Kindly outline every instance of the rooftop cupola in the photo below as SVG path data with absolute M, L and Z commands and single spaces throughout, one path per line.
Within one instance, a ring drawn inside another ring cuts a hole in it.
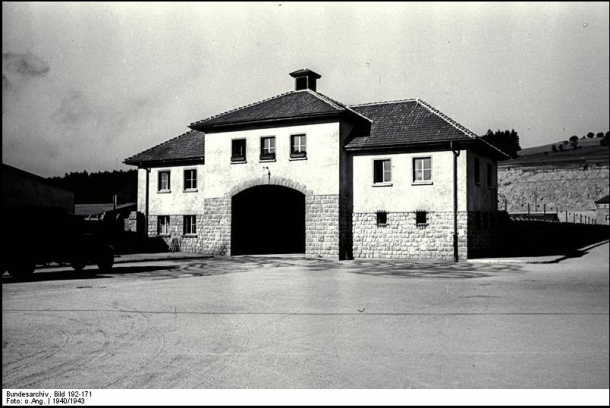
M 289 73 L 291 76 L 295 78 L 295 88 L 298 92 L 298 90 L 309 89 L 316 92 L 316 80 L 322 77 L 318 74 L 306 68 Z

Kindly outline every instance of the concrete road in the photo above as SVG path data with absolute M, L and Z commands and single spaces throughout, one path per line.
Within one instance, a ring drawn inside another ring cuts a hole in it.
M 568 259 L 557 264 L 529 265 L 426 263 L 400 261 L 344 261 L 306 260 L 295 257 L 244 257 L 120 264 L 108 274 L 79 274 L 68 269 L 49 269 L 37 272 L 32 282 L 17 282 L 5 274 L 2 280 L 2 388 L 400 388 L 609 388 L 609 296 L 608 243 L 588 250 L 581 258 Z

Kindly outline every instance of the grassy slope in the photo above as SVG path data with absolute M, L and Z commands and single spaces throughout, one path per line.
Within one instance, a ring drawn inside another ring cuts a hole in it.
M 610 150 L 608 146 L 603 146 L 599 145 L 600 139 L 595 139 L 581 140 L 577 149 L 569 148 L 563 151 L 551 152 L 552 144 L 524 149 L 519 152 L 520 158 L 503 161 L 499 163 L 499 167 L 532 166 L 548 166 L 569 167 L 590 164 L 594 164 L 600 166 L 608 166 L 609 162 L 609 154 Z

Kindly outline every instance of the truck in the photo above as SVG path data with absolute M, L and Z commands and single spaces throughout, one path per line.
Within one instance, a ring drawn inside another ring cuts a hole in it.
M 88 265 L 94 264 L 101 270 L 110 270 L 114 263 L 114 248 L 110 243 L 103 229 L 94 223 L 57 208 L 29 206 L 3 206 L 3 225 L 2 272 L 7 272 L 15 278 L 22 279 L 30 277 L 39 266 L 55 263 L 61 265 L 67 264 L 77 271 L 81 271 Z

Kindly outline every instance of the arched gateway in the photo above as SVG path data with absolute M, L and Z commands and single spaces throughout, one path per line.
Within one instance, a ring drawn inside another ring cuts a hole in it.
M 305 253 L 305 194 L 293 189 L 277 185 L 259 185 L 244 190 L 232 196 L 231 209 L 231 255 Z

